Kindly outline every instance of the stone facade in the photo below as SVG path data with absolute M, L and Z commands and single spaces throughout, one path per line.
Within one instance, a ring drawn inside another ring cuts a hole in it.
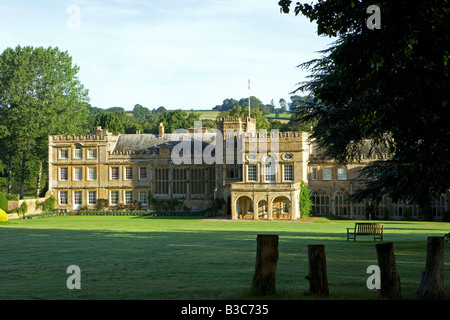
M 112 209 L 120 205 L 138 201 L 144 209 L 148 207 L 148 198 L 150 194 L 157 199 L 179 199 L 188 207 L 194 210 L 211 209 L 215 200 L 222 199 L 227 206 L 226 212 L 234 219 L 287 219 L 294 220 L 300 217 L 298 198 L 302 181 L 309 187 L 314 203 L 313 210 L 316 215 L 334 214 L 354 218 L 375 218 L 366 216 L 366 204 L 353 204 L 346 201 L 346 196 L 358 189 L 363 182 L 357 179 L 359 169 L 374 159 L 366 159 L 359 165 L 338 166 L 330 159 L 326 159 L 309 141 L 307 132 L 295 132 L 269 133 L 262 131 L 257 132 L 255 118 L 226 118 L 217 120 L 217 131 L 208 134 L 201 130 L 186 130 L 180 133 L 166 134 L 161 123 L 158 134 L 124 134 L 114 135 L 99 127 L 95 133 L 85 136 L 49 136 L 49 190 L 57 200 L 57 208 L 65 210 L 79 210 L 83 207 L 91 208 L 100 207 Z M 388 211 L 391 216 L 399 218 L 406 214 L 417 215 L 417 208 L 403 204 L 396 204 L 385 198 L 382 204 L 376 208 L 376 216 L 384 217 Z M 433 204 L 433 213 L 436 219 L 442 218 L 443 212 L 449 209 L 447 194 Z M 385 153 L 380 152 L 378 157 L 388 157 Z
M 58 209 L 73 210 L 79 210 L 83 207 L 94 208 L 99 206 L 113 208 L 123 204 L 127 205 L 134 201 L 139 201 L 144 209 L 148 206 L 148 199 L 150 192 L 155 198 L 166 199 L 172 199 L 177 198 L 183 200 L 186 205 L 196 209 L 205 209 L 211 207 L 214 197 L 214 189 L 215 179 L 214 166 L 204 164 L 175 166 L 171 160 L 171 151 L 177 142 L 171 140 L 169 135 L 162 132 L 158 135 L 147 134 L 123 135 L 113 135 L 106 130 L 99 128 L 95 134 L 84 136 L 49 136 L 49 189 L 57 200 Z
M 296 219 L 300 218 L 298 201 L 301 181 L 307 182 L 307 170 L 309 154 L 307 140 L 308 136 L 306 132 L 266 133 L 250 133 L 245 134 L 243 138 L 244 157 L 242 167 L 242 175 L 239 180 L 234 182 L 229 185 L 231 197 L 231 218 L 269 219 Z

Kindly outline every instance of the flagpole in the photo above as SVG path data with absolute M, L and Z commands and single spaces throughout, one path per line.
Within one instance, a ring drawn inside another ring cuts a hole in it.
M 251 117 L 250 110 L 250 78 L 248 81 L 248 85 L 249 95 L 248 101 L 249 107 L 248 105 L 249 118 Z

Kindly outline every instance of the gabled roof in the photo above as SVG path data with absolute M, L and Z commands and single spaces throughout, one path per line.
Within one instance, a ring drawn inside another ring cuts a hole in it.
M 190 141 L 194 144 L 194 135 L 190 133 L 185 133 L 181 134 L 165 134 L 161 137 L 156 134 L 125 134 L 119 135 L 117 142 L 113 151 L 141 151 L 155 149 L 165 146 L 171 149 L 175 146 L 182 141 Z M 207 141 L 202 141 L 202 149 L 203 149 L 211 143 Z

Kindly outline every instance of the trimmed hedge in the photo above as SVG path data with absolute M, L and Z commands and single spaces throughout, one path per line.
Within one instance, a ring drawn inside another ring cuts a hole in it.
M 52 211 L 48 211 L 50 212 L 39 213 L 41 214 L 34 214 L 26 215 L 22 218 L 25 219 L 35 219 L 52 217 L 57 216 L 64 216 L 69 214 L 65 212 Z
M 6 212 L 4 210 L 0 209 L 0 222 L 7 222 L 8 220 L 8 218 Z
M 79 215 L 95 215 L 122 216 L 124 215 L 129 216 L 202 216 L 209 217 L 218 216 L 219 214 L 214 213 L 210 211 L 199 211 L 195 212 L 191 211 L 148 211 L 138 210 L 130 211 L 108 210 L 84 210 L 79 212 Z
M 220 216 L 220 213 L 215 213 L 211 211 L 199 211 L 195 212 L 187 211 L 146 211 L 142 210 L 130 211 L 108 210 L 82 210 L 75 214 L 73 214 L 66 212 L 51 211 L 38 214 L 28 215 L 23 218 L 26 219 L 34 219 L 51 217 L 58 216 L 72 215 L 93 216 L 158 216 L 162 217 L 166 216 L 177 216 L 181 217 L 185 216 L 198 217 L 211 217 Z
M 0 209 L 1 209 L 6 212 L 8 211 L 8 200 L 5 194 L 1 192 L 0 193 Z

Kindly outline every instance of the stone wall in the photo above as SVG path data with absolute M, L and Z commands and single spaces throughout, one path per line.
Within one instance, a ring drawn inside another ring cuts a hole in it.
M 8 203 L 8 210 L 13 210 L 18 208 L 25 202 L 27 205 L 28 210 L 27 211 L 26 215 L 30 215 L 42 213 L 42 212 L 41 208 L 37 209 L 36 208 L 36 203 L 38 202 L 42 202 L 47 198 L 37 198 L 35 199 L 31 199 L 13 200 L 9 200 Z M 16 213 L 11 213 L 9 214 L 8 215 L 8 219 L 14 219 L 19 218 L 18 214 Z

